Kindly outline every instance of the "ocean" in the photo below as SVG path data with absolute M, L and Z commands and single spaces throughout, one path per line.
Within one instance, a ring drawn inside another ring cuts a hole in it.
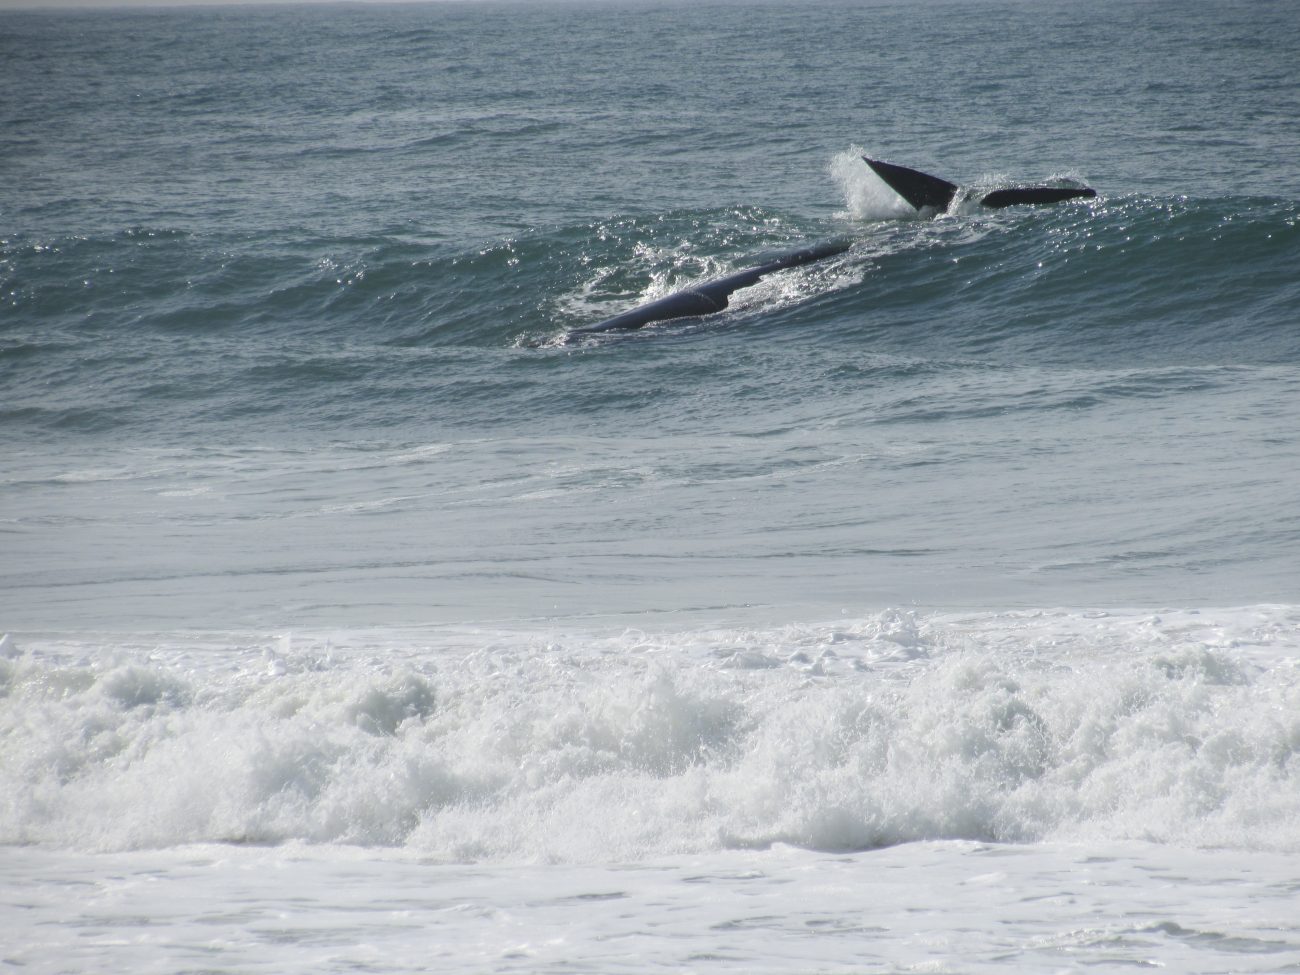
M 0 971 L 139 973 L 1026 972 L 1159 968 L 1185 973 L 1300 971 L 1300 6 L 1279 0 L 741 2 L 478 2 L 0 10 L 0 932 Z M 798 247 L 848 242 L 838 257 L 766 276 L 717 314 L 575 339 L 574 330 Z M 1095 187 L 1097 198 L 991 211 L 968 202 L 923 219 L 870 172 L 863 155 L 934 173 L 972 190 L 1069 181 Z

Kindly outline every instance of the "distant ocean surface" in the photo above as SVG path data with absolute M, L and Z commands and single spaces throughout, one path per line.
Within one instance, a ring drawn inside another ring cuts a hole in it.
M 630 3 L 563 2 L 0 11 L 0 634 L 0 972 L 1033 972 L 1155 967 L 1181 972 L 1300 970 L 1300 6 L 1289 2 Z M 851 241 L 840 257 L 766 277 L 719 314 L 566 343 L 570 331 L 797 246 Z M 1071 179 L 1097 188 L 1096 200 L 916 218 L 860 161 L 864 153 L 981 189 Z

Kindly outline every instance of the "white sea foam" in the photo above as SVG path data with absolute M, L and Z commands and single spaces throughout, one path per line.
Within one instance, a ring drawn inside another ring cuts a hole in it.
M 857 220 L 872 221 L 916 218 L 917 212 L 870 169 L 863 161 L 864 155 L 870 155 L 862 147 L 854 145 L 847 150 L 834 155 L 829 165 L 830 174 L 842 193 L 849 217 Z
M 871 849 L 923 839 L 1028 842 L 1127 839 L 1188 846 L 1300 852 L 1300 609 L 1282 608 L 1156 615 L 1056 613 L 921 617 L 893 611 L 851 622 L 757 630 L 593 633 L 456 631 L 203 638 L 168 636 L 130 643 L 23 637 L 21 653 L 1 660 L 0 843 L 94 850 L 157 849 L 202 842 L 360 844 L 404 848 L 445 861 L 600 863 L 790 845 L 824 851 Z
M 1056 612 L 923 616 L 897 611 L 833 623 L 753 629 L 595 632 L 454 630 L 327 633 L 163 634 L 100 640 L 32 634 L 5 641 L 0 667 L 0 912 L 4 963 L 29 972 L 332 971 L 541 973 L 962 971 L 991 973 L 1156 967 L 1182 972 L 1278 972 L 1300 965 L 1300 933 L 1294 909 L 1300 732 L 1300 607 L 1151 614 Z

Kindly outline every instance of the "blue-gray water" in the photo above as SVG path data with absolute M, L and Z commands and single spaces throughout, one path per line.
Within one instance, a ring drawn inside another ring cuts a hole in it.
M 1291 2 L 475 4 L 0 13 L 0 629 L 357 625 L 670 613 L 700 621 L 773 620 L 910 605 L 939 608 L 1295 602 L 1300 524 L 1300 96 L 1295 59 L 1300 13 Z M 973 185 L 1074 177 L 1098 188 L 1098 201 L 919 220 L 887 219 L 860 200 L 859 150 Z M 552 340 L 674 287 L 746 266 L 754 256 L 832 237 L 856 241 L 845 258 L 770 278 L 723 314 L 569 348 Z
M 35 973 L 793 973 L 1110 971 L 1133 966 L 1191 973 L 1297 970 L 1296 876 L 1300 874 L 1300 274 L 1300 4 L 1283 1 L 969 3 L 565 3 L 0 12 L 0 968 Z M 566 332 L 771 253 L 828 239 L 854 242 L 842 258 L 768 277 L 719 315 L 565 346 Z M 859 159 L 863 152 L 978 187 L 1074 178 L 1097 188 L 1096 201 L 909 220 Z

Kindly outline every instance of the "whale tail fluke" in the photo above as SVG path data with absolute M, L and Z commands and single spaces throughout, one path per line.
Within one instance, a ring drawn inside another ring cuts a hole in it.
M 863 156 L 864 160 L 878 176 L 917 211 L 929 206 L 941 212 L 947 210 L 958 190 L 958 186 L 940 178 L 909 168 L 876 160 Z
M 981 205 L 992 208 L 998 208 L 1023 204 L 1049 204 L 1077 198 L 1094 198 L 1098 195 L 1094 189 L 1086 187 L 1028 187 L 996 190 L 980 198 Z
M 929 206 L 940 212 L 946 211 L 959 190 L 958 186 L 940 178 L 915 170 L 863 156 L 864 161 L 884 182 L 917 211 Z M 1097 197 L 1096 191 L 1087 187 L 1019 187 L 992 191 L 979 198 L 978 203 L 989 208 L 1002 208 L 1015 205 L 1056 203 L 1071 199 Z

